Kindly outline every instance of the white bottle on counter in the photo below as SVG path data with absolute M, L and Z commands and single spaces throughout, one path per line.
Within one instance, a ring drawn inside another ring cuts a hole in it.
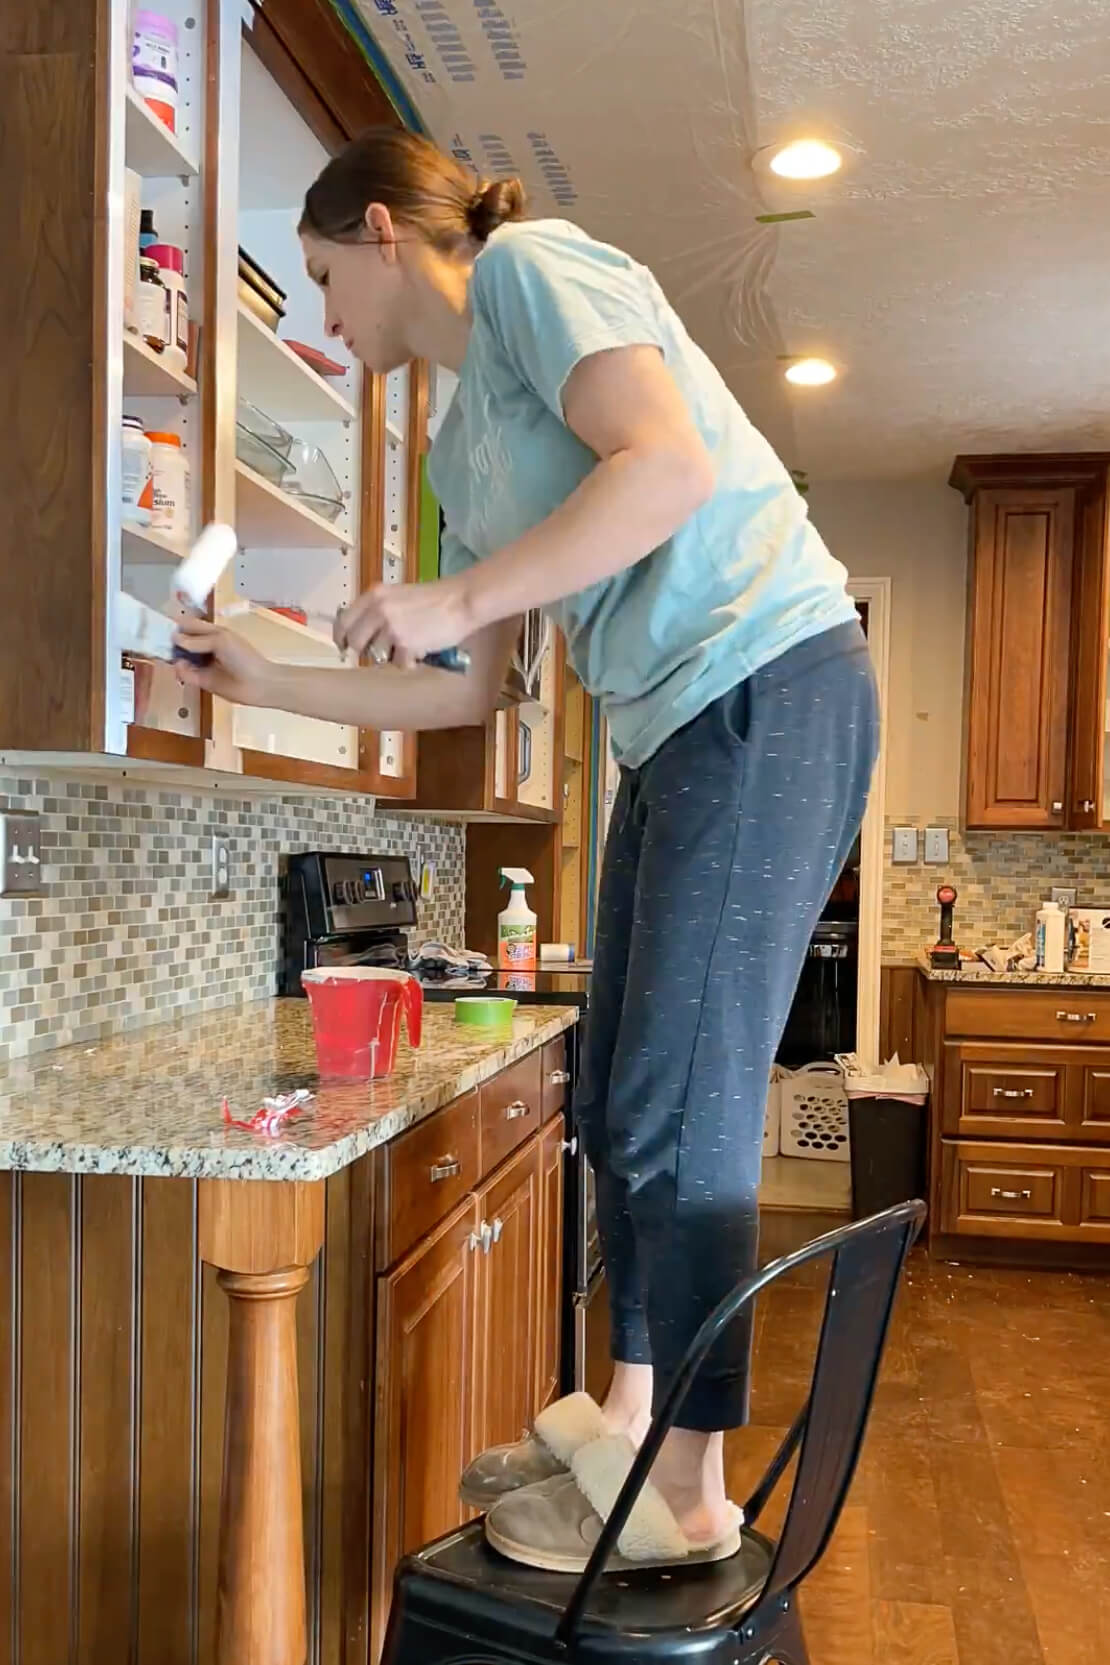
M 1035 934 L 1037 969 L 1058 975 L 1064 971 L 1066 928 L 1066 914 L 1056 902 L 1045 901 L 1036 916 Z

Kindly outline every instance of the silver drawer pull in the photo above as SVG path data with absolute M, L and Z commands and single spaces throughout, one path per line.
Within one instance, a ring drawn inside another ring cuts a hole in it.
M 462 1170 L 461 1162 L 453 1157 L 445 1157 L 431 1167 L 430 1172 L 430 1181 L 434 1184 L 459 1176 Z
M 507 1120 L 514 1121 L 526 1117 L 530 1114 L 530 1107 L 522 1101 L 517 1100 L 506 1107 L 505 1116 Z
M 549 1073 L 549 1083 L 552 1085 L 567 1085 L 570 1081 L 570 1072 L 564 1069 L 557 1069 Z
M 1008 1201 L 1020 1201 L 1029 1200 L 1033 1197 L 1031 1189 L 1009 1190 L 992 1186 L 990 1194 L 992 1198 Z
M 1008 1089 L 996 1087 L 992 1090 L 995 1097 L 1013 1100 L 1030 1099 L 1034 1096 L 1033 1088 L 1015 1089 Z
M 1097 1015 L 1094 1011 L 1085 1013 L 1059 1010 L 1055 1013 L 1057 1021 L 1078 1024 L 1094 1023 Z
M 475 1252 L 480 1248 L 484 1254 L 489 1255 L 492 1236 L 490 1225 L 483 1221 L 477 1231 L 470 1234 L 468 1241 L 469 1252 Z

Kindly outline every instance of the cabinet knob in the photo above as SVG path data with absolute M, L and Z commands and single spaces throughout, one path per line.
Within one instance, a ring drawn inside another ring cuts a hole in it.
M 1095 805 L 1094 801 L 1088 798 L 1081 801 L 1079 808 L 1084 813 L 1091 813 L 1095 810 Z
M 491 1232 L 492 1244 L 496 1245 L 501 1239 L 504 1229 L 504 1222 L 500 1217 L 496 1217 L 493 1223 Z
M 530 1113 L 530 1107 L 524 1102 L 519 1100 L 507 1105 L 505 1112 L 506 1120 L 513 1121 L 527 1117 Z
M 550 1084 L 555 1085 L 564 1085 L 570 1083 L 570 1072 L 564 1069 L 557 1069 L 549 1073 L 549 1080 Z
M 433 1184 L 452 1178 L 457 1177 L 461 1174 L 461 1162 L 453 1157 L 445 1157 L 430 1168 L 430 1179 Z
M 1011 1190 L 993 1186 L 990 1193 L 992 1198 L 1008 1201 L 1018 1201 L 1031 1200 L 1032 1194 L 1031 1189 Z
M 577 1155 L 579 1144 L 577 1135 L 568 1140 L 561 1141 L 561 1149 L 572 1156 Z
M 1091 1011 L 1086 1013 L 1063 1010 L 1058 1010 L 1055 1015 L 1058 1021 L 1074 1024 L 1087 1024 L 1096 1022 L 1097 1013 Z
M 1058 815 L 1063 813 L 1063 805 L 1062 801 L 1058 800 L 1051 803 L 1051 813 Z

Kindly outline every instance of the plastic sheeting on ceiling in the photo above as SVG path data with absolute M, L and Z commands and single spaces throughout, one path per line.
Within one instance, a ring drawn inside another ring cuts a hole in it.
M 651 266 L 693 335 L 719 366 L 751 416 L 791 464 L 798 460 L 777 356 L 784 350 L 767 296 L 767 275 L 774 262 L 780 229 L 755 221 L 767 208 L 750 169 L 752 101 L 742 7 L 719 0 L 685 0 L 647 6 L 634 0 L 578 0 L 572 4 L 497 4 L 497 0 L 357 0 L 357 8 L 437 143 L 461 156 L 487 177 L 518 174 L 529 189 L 532 212 L 568 217 Z

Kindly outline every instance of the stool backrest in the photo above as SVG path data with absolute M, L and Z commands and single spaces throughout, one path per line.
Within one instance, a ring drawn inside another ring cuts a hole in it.
M 753 1524 L 797 1450 L 800 1456 L 784 1525 L 764 1590 L 744 1622 L 758 1627 L 760 1610 L 800 1584 L 822 1555 L 837 1524 L 858 1461 L 904 1260 L 925 1218 L 925 1204 L 914 1200 L 832 1232 L 754 1273 L 725 1298 L 696 1335 L 634 1464 L 559 1626 L 559 1639 L 568 1645 L 668 1432 L 675 1422 L 697 1371 L 727 1325 L 767 1287 L 813 1261 L 829 1258 L 832 1265 L 810 1394 L 780 1450 L 745 1507 L 746 1523 Z

